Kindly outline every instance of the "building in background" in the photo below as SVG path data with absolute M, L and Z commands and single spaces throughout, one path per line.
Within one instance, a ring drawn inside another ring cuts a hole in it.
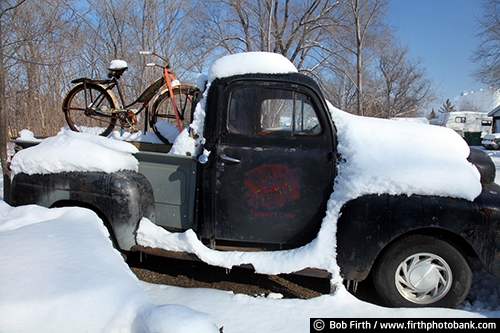
M 500 94 L 499 89 L 494 89 L 491 87 L 489 88 L 481 89 L 477 91 L 464 91 L 458 96 L 453 99 L 452 103 L 455 107 L 455 111 L 472 111 L 489 112 L 495 108 L 500 105 Z

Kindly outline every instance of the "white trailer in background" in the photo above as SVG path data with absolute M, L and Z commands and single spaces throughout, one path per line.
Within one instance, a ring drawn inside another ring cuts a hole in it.
M 492 119 L 487 112 L 465 111 L 454 111 L 442 114 L 437 118 L 431 119 L 429 123 L 433 125 L 443 126 L 454 130 L 463 137 L 466 142 L 471 146 L 480 146 L 482 143 L 482 139 L 492 132 Z
M 465 133 L 481 133 L 481 138 L 490 133 L 492 128 L 492 119 L 487 112 L 463 111 L 455 111 L 442 114 L 438 117 L 430 120 L 430 124 L 447 127 L 453 129 L 463 137 L 467 137 Z

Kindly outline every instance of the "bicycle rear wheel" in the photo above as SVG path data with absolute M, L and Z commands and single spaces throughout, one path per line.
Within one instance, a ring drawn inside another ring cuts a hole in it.
M 71 130 L 78 132 L 82 132 L 95 134 L 103 136 L 109 135 L 115 126 L 117 119 L 111 115 L 97 113 L 95 109 L 106 110 L 118 109 L 115 99 L 105 88 L 98 84 L 90 83 L 78 83 L 70 89 L 63 102 L 63 110 L 67 123 Z
M 150 125 L 156 135 L 165 143 L 174 143 L 170 141 L 178 134 L 178 127 L 173 103 L 168 90 L 161 94 L 153 104 Z M 175 103 L 180 122 L 183 129 L 190 124 L 196 101 L 198 91 L 196 87 L 188 86 L 182 85 L 184 86 L 177 86 L 172 89 L 173 93 L 173 99 Z

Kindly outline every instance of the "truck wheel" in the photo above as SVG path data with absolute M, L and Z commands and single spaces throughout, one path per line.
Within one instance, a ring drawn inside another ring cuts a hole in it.
M 411 235 L 400 239 L 390 246 L 379 259 L 373 269 L 373 280 L 375 288 L 381 299 L 386 305 L 396 307 L 444 307 L 455 308 L 462 303 L 468 294 L 472 283 L 472 272 L 464 254 L 457 248 L 451 244 L 435 237 L 423 235 Z

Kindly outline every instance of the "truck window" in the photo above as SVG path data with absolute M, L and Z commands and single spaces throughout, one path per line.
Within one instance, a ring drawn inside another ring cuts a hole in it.
M 253 87 L 242 87 L 237 89 L 232 92 L 229 104 L 229 119 L 228 123 L 229 131 L 236 134 L 291 136 L 298 135 L 315 135 L 321 133 L 321 127 L 314 107 L 308 96 L 299 92 L 289 90 L 255 86 Z

